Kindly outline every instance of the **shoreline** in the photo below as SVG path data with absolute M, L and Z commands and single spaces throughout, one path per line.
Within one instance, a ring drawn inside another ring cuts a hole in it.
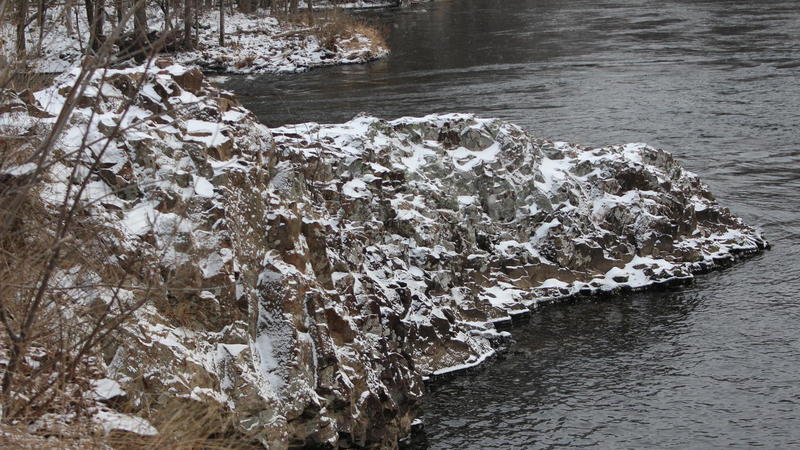
M 225 27 L 226 45 L 220 46 L 218 41 L 220 24 L 218 11 L 207 11 L 199 21 L 204 25 L 196 29 L 195 49 L 176 51 L 159 51 L 152 58 L 171 58 L 181 64 L 198 68 L 208 75 L 233 75 L 299 73 L 318 68 L 340 65 L 362 64 L 383 58 L 389 54 L 389 49 L 380 30 L 369 23 L 349 13 L 347 9 L 329 7 L 314 11 L 313 23 L 307 23 L 308 17 L 305 12 L 299 13 L 293 19 L 264 12 L 246 13 L 237 12 L 226 14 Z M 42 55 L 28 54 L 17 72 L 22 77 L 32 74 L 44 76 L 56 76 L 77 67 L 84 57 L 84 37 L 68 30 L 53 17 L 49 19 L 52 23 L 42 36 Z M 10 55 L 9 64 L 18 64 L 12 45 L 12 30 L 6 26 L 0 30 L 0 54 Z M 28 48 L 38 47 L 38 30 L 32 24 L 26 39 Z M 131 60 L 115 61 L 113 67 L 120 69 L 130 68 L 139 65 Z M 163 25 L 155 21 L 148 28 L 150 34 L 157 34 Z M 78 15 L 78 29 L 86 29 L 88 25 L 83 17 Z
M 622 289 L 618 291 L 594 291 L 590 293 L 580 293 L 540 300 L 528 310 L 517 312 L 509 317 L 487 322 L 500 331 L 509 333 L 508 342 L 506 346 L 493 349 L 485 354 L 474 364 L 462 364 L 438 370 L 422 377 L 426 391 L 426 396 L 458 378 L 476 375 L 499 359 L 506 358 L 510 348 L 514 343 L 514 331 L 528 324 L 532 316 L 542 309 L 561 305 L 576 304 L 587 301 L 612 301 L 624 294 L 669 291 L 693 284 L 699 276 L 729 269 L 735 265 L 745 263 L 750 259 L 772 249 L 771 244 L 765 240 L 764 245 L 751 249 L 732 251 L 730 257 L 712 260 L 710 264 L 696 266 L 696 271 L 691 272 L 691 277 L 677 277 L 666 280 L 654 281 L 645 287 Z M 426 448 L 426 423 L 418 417 L 409 433 L 400 438 L 400 448 L 405 449 Z
M 221 48 L 215 41 L 219 31 L 218 12 L 209 12 L 204 19 L 210 24 L 200 35 L 197 50 L 165 54 L 181 64 L 195 66 L 208 75 L 236 75 L 300 73 L 324 67 L 367 63 L 388 56 L 389 50 L 379 30 L 343 12 L 324 10 L 323 14 L 329 12 L 329 16 L 321 15 L 316 18 L 317 24 L 308 26 L 302 22 L 282 21 L 271 15 L 256 16 L 237 13 L 226 17 L 226 32 L 229 44 Z
M 653 280 L 646 285 L 638 287 L 621 287 L 616 290 L 594 290 L 590 292 L 578 292 L 562 296 L 539 299 L 526 310 L 519 310 L 509 313 L 509 317 L 498 318 L 484 323 L 494 326 L 497 331 L 511 331 L 525 324 L 520 321 L 526 321 L 541 308 L 563 304 L 579 303 L 585 301 L 613 299 L 622 295 L 633 293 L 641 293 L 653 291 L 667 291 L 690 285 L 700 276 L 727 269 L 739 263 L 744 263 L 749 259 L 772 249 L 770 243 L 765 240 L 764 245 L 749 249 L 732 250 L 730 257 L 722 257 L 693 265 L 690 277 L 674 277 L 662 280 Z M 440 369 L 424 375 L 426 386 L 435 386 L 448 381 L 457 376 L 480 370 L 486 363 L 500 357 L 507 352 L 508 348 L 499 348 L 482 355 L 477 362 L 470 364 L 461 364 Z M 510 340 L 514 337 L 512 333 Z

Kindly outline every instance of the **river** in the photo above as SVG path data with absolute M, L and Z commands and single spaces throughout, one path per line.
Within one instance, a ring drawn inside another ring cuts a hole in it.
M 393 55 L 372 64 L 329 68 L 298 75 L 233 77 L 224 82 L 268 125 L 309 121 L 342 122 L 363 111 L 386 118 L 451 111 L 468 112 L 511 120 L 539 136 L 594 145 L 643 141 L 670 151 L 711 186 L 721 203 L 764 231 L 774 249 L 723 271 L 700 276 L 694 284 L 675 290 L 633 294 L 602 301 L 588 301 L 543 307 L 512 332 L 517 340 L 507 355 L 477 371 L 437 387 L 427 399 L 423 418 L 430 448 L 527 448 L 572 447 L 642 448 L 735 446 L 800 447 L 800 139 L 800 1 L 538 0 L 452 0 L 364 13 L 385 25 Z

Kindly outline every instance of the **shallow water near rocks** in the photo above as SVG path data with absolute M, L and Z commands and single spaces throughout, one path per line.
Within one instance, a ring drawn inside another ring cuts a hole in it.
M 423 418 L 430 448 L 611 447 L 707 447 L 724 445 L 782 447 L 800 446 L 800 87 L 800 2 L 766 0 L 757 2 L 620 0 L 616 1 L 462 0 L 433 2 L 409 9 L 366 12 L 386 25 L 393 53 L 388 59 L 365 65 L 328 68 L 297 75 L 228 78 L 225 84 L 268 125 L 313 121 L 342 123 L 361 111 L 387 118 L 453 111 L 510 119 L 538 136 L 593 145 L 643 141 L 673 152 L 687 168 L 698 173 L 722 202 L 751 224 L 761 227 L 774 249 L 720 272 L 699 276 L 695 284 L 675 290 L 632 294 L 605 300 L 547 306 L 532 315 L 529 323 L 512 330 L 517 341 L 506 357 L 439 387 L 428 397 Z

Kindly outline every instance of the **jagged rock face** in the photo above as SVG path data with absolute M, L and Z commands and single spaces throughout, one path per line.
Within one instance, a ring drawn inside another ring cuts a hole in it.
M 105 347 L 107 376 L 120 384 L 133 408 L 154 411 L 169 398 L 181 398 L 190 403 L 220 403 L 235 416 L 234 430 L 221 420 L 219 434 L 240 433 L 271 448 L 317 444 L 392 446 L 411 427 L 423 389 L 421 374 L 397 337 L 403 327 L 388 327 L 381 321 L 381 300 L 367 298 L 369 291 L 352 278 L 349 291 L 332 292 L 332 261 L 324 240 L 330 219 L 324 210 L 311 211 L 301 202 L 313 199 L 303 184 L 285 193 L 279 168 L 287 163 L 278 160 L 270 132 L 228 94 L 210 86 L 199 71 L 163 63 L 148 76 L 140 69 L 107 72 L 101 87 L 99 73 L 78 101 L 79 107 L 56 150 L 67 155 L 76 152 L 88 127 L 87 163 L 110 142 L 96 170 L 78 170 L 92 179 L 83 197 L 89 211 L 116 232 L 120 246 L 150 256 L 149 263 L 158 267 L 166 294 L 142 308 L 121 339 Z M 55 87 L 35 94 L 43 108 L 56 116 L 76 72 L 61 77 Z M 42 198 L 56 200 L 70 179 L 69 161 L 54 165 Z M 126 100 L 135 99 L 128 113 L 123 111 Z M 398 307 L 384 298 L 382 304 Z
M 150 248 L 167 293 L 138 312 L 135 323 L 105 350 L 106 373 L 124 389 L 131 405 L 155 409 L 164 398 L 183 398 L 188 403 L 223 405 L 235 419 L 231 429 L 221 425 L 220 433 L 238 433 L 272 448 L 309 445 L 392 447 L 408 431 L 418 412 L 425 377 L 481 362 L 509 337 L 492 325 L 545 300 L 585 292 L 609 291 L 686 278 L 735 254 L 755 251 L 766 244 L 760 235 L 718 204 L 696 176 L 682 169 L 668 153 L 639 144 L 591 149 L 535 139 L 512 124 L 465 115 L 443 115 L 389 121 L 364 116 L 342 125 L 305 124 L 268 130 L 226 93 L 207 84 L 199 72 L 164 63 L 151 75 L 139 69 L 109 72 L 102 87 L 97 75 L 60 146 L 68 152 L 88 125 L 90 135 L 101 147 L 118 124 L 123 126 L 99 170 L 81 172 L 93 179 L 92 188 L 85 194 L 94 215 L 116 231 L 122 248 Z M 56 115 L 72 73 L 36 96 L 44 110 Z M 56 165 L 51 171 L 50 191 L 69 182 L 70 167 Z M 119 106 L 134 95 L 133 109 L 123 116 Z
M 407 273 L 425 283 L 427 299 L 455 315 L 456 322 L 497 320 L 549 298 L 586 292 L 640 288 L 653 283 L 683 279 L 743 252 L 753 252 L 766 244 L 759 234 L 718 204 L 695 175 L 682 169 L 668 153 L 639 143 L 593 149 L 536 139 L 515 126 L 495 119 L 479 119 L 469 115 L 437 115 L 418 119 L 406 118 L 388 122 L 364 116 L 342 125 L 305 124 L 272 129 L 279 148 L 294 165 L 286 174 L 303 173 L 304 182 L 318 191 L 329 214 L 339 216 L 337 227 L 368 235 L 372 244 L 364 250 L 400 258 L 381 257 L 385 267 L 394 264 L 389 279 Z M 441 360 L 416 357 L 419 369 L 430 372 L 442 368 Z M 424 301 L 415 301 L 406 317 L 430 317 Z

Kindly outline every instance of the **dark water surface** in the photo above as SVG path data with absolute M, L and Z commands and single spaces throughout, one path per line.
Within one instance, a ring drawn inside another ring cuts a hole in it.
M 392 57 L 372 64 L 325 69 L 299 75 L 231 78 L 226 84 L 269 125 L 304 121 L 343 122 L 362 110 L 387 118 L 447 111 L 472 112 L 509 119 L 541 136 L 589 144 L 647 142 L 674 152 L 689 169 L 699 173 L 726 206 L 763 230 L 775 249 L 724 271 L 699 277 L 695 284 L 675 291 L 636 294 L 609 300 L 545 307 L 531 317 L 531 323 L 513 331 L 517 341 L 507 358 L 438 388 L 427 400 L 424 419 L 431 448 L 521 448 L 597 446 L 616 448 L 755 446 L 786 448 L 800 446 L 800 82 L 800 1 L 536 0 L 455 0 L 430 3 L 417 8 L 370 13 L 388 26 Z

